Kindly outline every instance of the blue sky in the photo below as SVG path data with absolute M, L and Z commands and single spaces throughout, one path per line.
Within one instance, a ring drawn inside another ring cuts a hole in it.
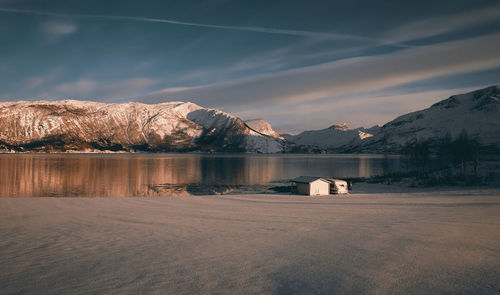
M 500 4 L 496 1 L 236 1 L 223 0 L 179 1 L 80 1 L 0 0 L 0 100 L 78 99 L 108 102 L 137 101 L 152 103 L 176 100 L 191 101 L 203 106 L 220 108 L 246 119 L 261 118 L 268 120 L 277 129 L 290 132 L 323 128 L 333 124 L 346 122 L 353 127 L 382 124 L 401 114 L 423 108 L 450 95 L 500 83 Z

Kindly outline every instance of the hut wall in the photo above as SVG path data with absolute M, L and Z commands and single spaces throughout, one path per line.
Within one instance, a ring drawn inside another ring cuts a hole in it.
M 329 195 L 330 193 L 330 184 L 326 182 L 321 180 L 316 180 L 318 181 L 311 182 L 310 185 L 310 195 Z
M 297 193 L 306 195 L 310 195 L 310 191 L 309 189 L 310 185 L 306 183 L 297 183 Z

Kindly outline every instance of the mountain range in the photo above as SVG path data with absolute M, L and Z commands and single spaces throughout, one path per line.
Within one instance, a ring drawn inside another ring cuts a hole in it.
M 239 118 L 219 110 L 204 108 L 190 102 L 170 102 L 150 105 L 135 102 L 115 104 L 69 100 L 61 101 L 25 101 L 0 103 L 0 149 L 7 151 L 31 151 L 50 152 L 73 151 L 144 151 L 149 152 L 188 151 L 243 152 L 276 153 L 282 151 L 284 143 L 281 139 L 272 137 L 255 131 Z
M 366 129 L 362 127 L 350 130 L 346 123 L 338 125 L 333 125 L 325 129 L 308 131 L 305 131 L 297 135 L 293 135 L 287 134 L 283 135 L 287 141 L 299 145 L 313 146 L 324 149 L 336 149 L 348 146 L 356 146 L 361 144 L 363 140 L 372 136 L 379 131 L 378 125 L 369 129 Z
M 316 149 L 331 152 L 353 152 L 357 153 L 400 152 L 405 144 L 413 140 L 437 141 L 449 134 L 454 137 L 464 130 L 483 145 L 496 149 L 500 148 L 500 86 L 493 86 L 464 94 L 456 95 L 437 103 L 426 109 L 403 115 L 381 126 L 351 129 L 344 123 L 319 130 L 305 131 L 297 135 L 278 134 L 269 123 L 262 119 L 244 121 L 235 116 L 216 109 L 205 108 L 189 102 L 169 102 L 157 104 L 144 104 L 136 102 L 113 104 L 73 100 L 51 101 L 24 101 L 0 103 L 0 152 L 91 152 L 95 151 L 184 152 L 234 152 L 275 153 Z
M 500 148 L 500 86 L 494 86 L 463 94 L 455 95 L 439 102 L 426 109 L 403 115 L 383 125 L 375 135 L 353 149 L 358 152 L 368 151 L 373 152 L 380 152 L 384 149 L 398 152 L 408 142 L 415 140 L 437 142 L 449 134 L 453 138 L 458 137 L 461 132 L 465 131 L 469 137 L 477 140 L 481 145 L 494 149 Z
M 285 139 L 289 142 L 304 146 L 313 146 L 332 152 L 375 153 L 387 152 L 398 153 L 404 148 L 406 144 L 415 140 L 433 142 L 438 142 L 448 135 L 455 139 L 461 132 L 465 131 L 469 137 L 475 139 L 485 146 L 495 150 L 500 148 L 500 86 L 493 86 L 464 94 L 454 95 L 433 105 L 426 109 L 402 115 L 380 127 L 376 126 L 367 129 L 363 128 L 350 129 L 345 125 L 335 125 L 325 129 L 312 131 L 306 131 L 294 136 L 286 135 Z

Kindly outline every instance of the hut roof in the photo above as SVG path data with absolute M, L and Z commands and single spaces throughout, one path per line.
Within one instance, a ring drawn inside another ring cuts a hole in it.
M 321 177 L 307 176 L 301 176 L 292 180 L 293 182 L 300 183 L 310 183 L 312 182 L 320 179 L 326 182 L 330 182 L 329 180 Z
M 327 178 L 326 180 L 330 182 L 331 183 L 339 182 L 340 183 L 347 183 L 347 181 L 339 179 Z

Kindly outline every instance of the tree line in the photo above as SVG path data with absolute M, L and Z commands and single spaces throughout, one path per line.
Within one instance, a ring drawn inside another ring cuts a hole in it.
M 469 137 L 466 131 L 464 129 L 454 140 L 449 132 L 441 139 L 436 141 L 422 140 L 414 140 L 405 144 L 402 151 L 406 158 L 410 167 L 420 175 L 424 176 L 431 171 L 431 160 L 434 159 L 433 163 L 437 164 L 437 169 L 441 171 L 446 176 L 451 176 L 458 170 L 460 176 L 465 177 L 468 171 L 467 166 L 471 163 L 473 170 L 473 176 L 479 177 L 479 165 L 480 157 L 483 147 L 478 140 Z

